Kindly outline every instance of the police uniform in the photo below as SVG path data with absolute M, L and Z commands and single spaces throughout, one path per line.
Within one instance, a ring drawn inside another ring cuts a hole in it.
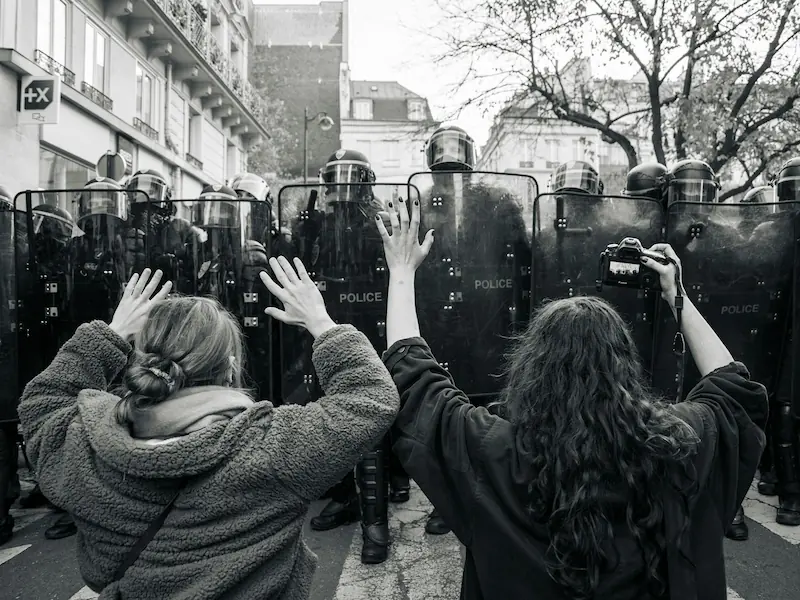
M 359 152 L 341 149 L 331 156 L 320 174 L 325 189 L 324 210 L 310 209 L 314 214 L 304 215 L 302 233 L 309 238 L 300 242 L 307 247 L 302 251 L 318 280 L 369 286 L 373 283 L 375 266 L 382 257 L 382 243 L 374 224 L 375 215 L 382 208 L 370 184 L 375 182 L 375 175 L 366 156 Z M 331 500 L 311 522 L 312 529 L 320 531 L 328 530 L 361 519 L 363 544 L 361 558 L 363 564 L 376 564 L 387 560 L 389 547 L 388 501 L 403 502 L 409 499 L 409 479 L 392 457 L 390 438 L 387 434 L 374 450 L 362 456 L 355 469 L 330 491 Z M 368 318 L 362 323 L 353 323 L 376 343 L 380 336 L 375 323 Z

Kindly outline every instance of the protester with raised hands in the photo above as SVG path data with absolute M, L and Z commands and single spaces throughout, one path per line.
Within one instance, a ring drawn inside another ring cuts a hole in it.
M 336 325 L 328 315 L 322 297 L 298 259 L 293 266 L 284 257 L 269 260 L 275 279 L 262 271 L 261 280 L 284 307 L 266 309 L 271 317 L 307 329 L 314 338 L 313 361 L 325 397 L 306 406 L 288 405 L 276 408 L 269 402 L 256 402 L 241 388 L 243 353 L 242 333 L 236 319 L 211 298 L 169 297 L 171 283 L 161 284 L 160 270 L 151 278 L 149 269 L 131 279 L 110 324 L 99 321 L 81 325 L 47 369 L 27 384 L 18 411 L 29 455 L 46 497 L 73 515 L 78 531 L 78 556 L 83 579 L 104 599 L 135 598 L 144 600 L 158 598 L 227 599 L 308 598 L 317 559 L 302 540 L 302 528 L 310 505 L 383 436 L 397 414 L 398 394 L 386 369 L 365 336 L 349 325 Z M 109 392 L 108 386 L 122 372 L 121 397 Z
M 650 393 L 630 330 L 619 314 L 601 298 L 583 296 L 557 300 L 540 307 L 510 353 L 504 391 L 492 409 L 472 406 L 446 370 L 439 365 L 421 336 L 415 305 L 415 273 L 434 242 L 432 231 L 419 243 L 419 206 L 401 201 L 390 212 L 391 236 L 380 218 L 375 222 L 382 236 L 390 275 L 386 326 L 389 348 L 383 356 L 401 395 L 401 408 L 394 426 L 394 453 L 466 548 L 461 600 L 503 600 L 535 597 L 539 600 L 606 599 L 610 600 L 725 599 L 726 593 L 722 537 L 752 481 L 764 444 L 767 398 L 764 386 L 750 381 L 747 369 L 737 362 L 684 293 L 675 267 L 681 263 L 666 244 L 650 248 L 672 259 L 668 266 L 643 257 L 643 264 L 659 273 L 663 298 L 673 311 L 681 309 L 682 330 L 702 378 L 683 402 L 671 405 Z

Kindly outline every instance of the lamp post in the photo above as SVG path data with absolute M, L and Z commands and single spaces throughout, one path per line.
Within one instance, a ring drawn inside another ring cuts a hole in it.
M 334 121 L 325 112 L 321 112 L 312 117 L 309 117 L 309 109 L 306 107 L 304 111 L 304 132 L 303 155 L 303 179 L 304 185 L 308 180 L 308 127 L 311 122 L 317 121 L 318 125 L 322 131 L 329 131 L 334 125 Z

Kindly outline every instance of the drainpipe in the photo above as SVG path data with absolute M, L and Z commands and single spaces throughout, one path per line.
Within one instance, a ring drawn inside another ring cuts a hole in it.
M 171 92 L 172 84 L 172 80 L 173 66 L 171 62 L 167 62 L 166 67 L 166 79 L 164 99 L 164 127 L 163 127 L 165 139 L 165 146 L 166 144 L 166 137 L 169 131 L 170 117 Z

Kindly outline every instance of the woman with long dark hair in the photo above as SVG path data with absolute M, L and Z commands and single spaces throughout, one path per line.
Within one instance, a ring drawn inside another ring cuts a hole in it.
M 410 212 L 402 200 L 391 214 L 392 236 L 378 220 L 390 273 L 385 361 L 401 395 L 401 411 L 395 423 L 395 453 L 467 549 L 461 599 L 622 599 L 724 600 L 726 591 L 722 542 L 724 533 L 752 481 L 763 447 L 768 395 L 762 385 L 751 381 L 744 365 L 737 363 L 685 294 L 682 315 L 683 333 L 703 378 L 682 403 L 666 403 L 648 390 L 631 332 L 619 314 L 600 298 L 578 297 L 554 301 L 540 308 L 511 352 L 505 389 L 495 409 L 472 406 L 420 336 L 414 301 L 414 273 L 433 243 L 432 231 L 418 242 L 419 207 Z M 659 273 L 665 301 L 675 313 L 676 269 L 645 258 L 642 262 Z M 680 262 L 669 246 L 660 244 L 651 249 Z

